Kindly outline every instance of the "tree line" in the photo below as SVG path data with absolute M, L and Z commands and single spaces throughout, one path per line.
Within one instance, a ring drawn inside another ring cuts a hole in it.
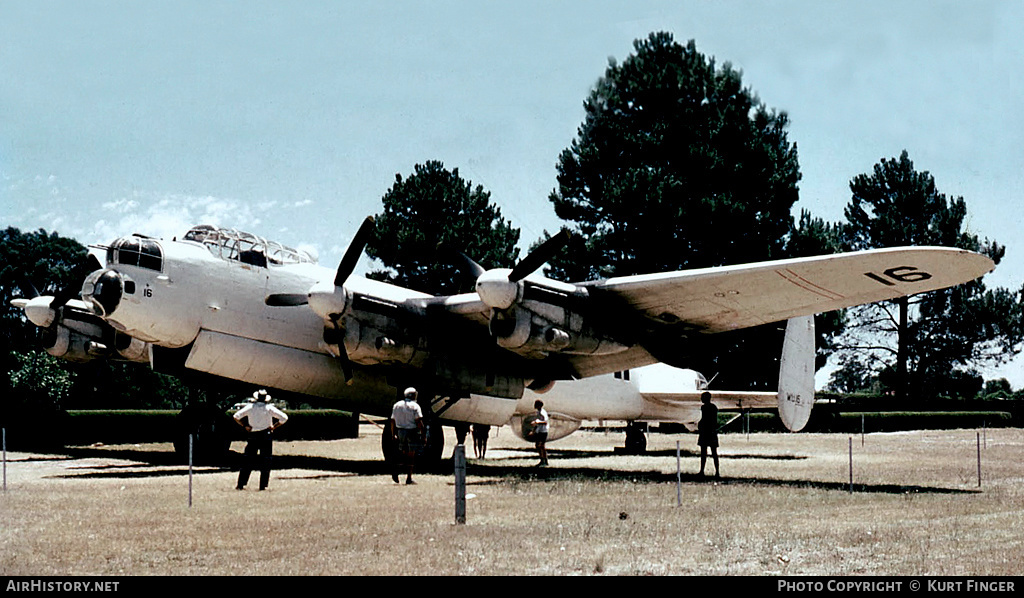
M 699 52 L 694 40 L 680 45 L 669 32 L 656 32 L 634 42 L 634 51 L 620 63 L 613 58 L 584 101 L 585 117 L 568 147 L 557 157 L 557 184 L 547 199 L 571 236 L 567 248 L 550 260 L 544 275 L 567 282 L 906 245 L 941 245 L 978 251 L 1000 263 L 1006 248 L 967 229 L 967 201 L 941 193 L 931 173 L 917 170 L 906 151 L 852 178 L 843 222 L 827 222 L 804 210 L 794 219 L 801 177 L 796 144 L 788 139 L 788 113 L 768 107 L 742 81 L 742 72 Z M 979 279 L 956 288 L 817 316 L 818 364 L 837 363 L 828 386 L 833 391 L 891 393 L 901 397 L 971 397 L 989 390 L 1016 397 L 1006 380 L 984 382 L 981 369 L 1007 362 L 1020 351 L 1024 336 L 1022 290 L 990 289 Z M 472 289 L 450 249 L 459 249 L 486 268 L 513 266 L 519 257 L 520 230 L 505 219 L 488 191 L 436 160 L 426 160 L 405 177 L 400 173 L 385 194 L 366 252 L 383 266 L 369 276 L 438 296 Z M 26 278 L 51 290 L 72 283 L 72 271 L 86 250 L 72 240 L 42 230 L 28 234 L 9 227 L 0 238 L 0 355 L 9 374 L 0 383 L 6 394 L 53 402 L 65 407 L 87 402 L 134 403 L 126 406 L 178 405 L 195 400 L 231 400 L 228 392 L 217 398 L 133 364 L 65 365 L 31 350 L 38 332 L 8 302 Z M 775 389 L 781 327 L 774 324 L 657 349 L 714 378 L 718 389 Z M 526 249 L 532 249 L 553 235 L 547 231 Z

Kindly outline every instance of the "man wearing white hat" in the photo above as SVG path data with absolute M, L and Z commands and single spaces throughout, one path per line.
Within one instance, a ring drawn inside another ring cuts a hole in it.
M 392 478 L 395 483 L 399 483 L 398 474 L 398 466 L 405 464 L 407 473 L 406 484 L 414 484 L 412 477 L 415 461 L 415 455 L 420 443 L 424 429 L 422 410 L 417 401 L 418 392 L 414 387 L 408 387 L 403 394 L 403 398 L 393 405 L 392 415 L 389 421 L 389 431 L 397 444 L 397 448 L 401 458 L 396 460 Z
M 288 416 L 270 403 L 270 396 L 266 390 L 262 389 L 252 394 L 255 401 L 242 408 L 232 417 L 245 428 L 248 434 L 244 460 L 240 469 L 236 489 L 243 490 L 254 467 L 254 462 L 258 461 L 260 472 L 260 490 L 265 490 L 269 482 L 272 448 L 272 431 L 287 422 Z

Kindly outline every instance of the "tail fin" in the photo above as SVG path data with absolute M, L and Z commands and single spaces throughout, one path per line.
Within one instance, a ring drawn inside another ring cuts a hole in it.
M 780 363 L 780 369 L 778 391 L 778 409 L 780 417 L 787 429 L 794 432 L 802 430 L 808 421 L 814 402 L 815 344 L 814 316 L 803 316 L 790 319 L 787 324 Z

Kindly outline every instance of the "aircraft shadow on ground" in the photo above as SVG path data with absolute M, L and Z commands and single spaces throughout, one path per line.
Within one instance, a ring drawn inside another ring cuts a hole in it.
M 70 467 L 76 472 L 50 477 L 69 478 L 149 478 L 187 475 L 189 471 L 188 465 L 173 452 L 161 452 L 124 449 L 115 450 L 100 448 L 77 447 L 61 450 L 62 454 L 74 459 L 114 459 L 132 462 L 127 464 L 87 465 Z M 273 455 L 273 470 L 291 469 L 334 472 L 351 475 L 389 475 L 389 469 L 383 461 L 349 460 L 315 456 L 289 455 Z M 206 475 L 234 471 L 238 471 L 245 457 L 240 453 L 231 450 L 226 457 L 215 464 L 199 462 L 193 465 L 193 475 Z M 53 457 L 45 460 L 56 460 L 61 458 Z M 159 469 L 144 469 L 147 467 L 159 467 Z M 328 474 L 320 477 L 334 477 Z
M 558 460 L 616 457 L 616 453 L 608 451 L 562 450 L 548 450 L 552 465 L 544 467 L 523 467 L 522 461 L 536 461 L 534 449 L 501 449 L 502 453 L 514 454 L 486 460 L 470 459 L 467 464 L 468 485 L 495 485 L 513 481 L 573 480 L 642 483 L 676 483 L 678 474 L 650 471 L 570 466 L 559 466 Z M 53 476 L 66 479 L 99 478 L 124 479 L 170 477 L 188 474 L 188 468 L 171 452 L 116 450 L 83 447 L 66 449 L 60 453 L 75 459 L 98 458 L 126 460 L 129 464 L 83 466 L 74 468 L 84 471 Z M 692 484 L 750 485 L 800 489 L 817 489 L 861 493 L 907 494 L 978 494 L 980 489 L 958 489 L 901 484 L 854 484 L 813 480 L 791 480 L 763 477 L 713 477 L 683 472 L 677 479 L 683 483 Z M 282 479 L 320 479 L 357 476 L 390 476 L 391 470 L 383 460 L 363 460 L 297 455 L 274 455 L 273 462 L 274 471 L 293 470 L 308 470 L 312 475 L 287 475 Z M 218 465 L 196 465 L 193 470 L 194 476 L 237 471 L 244 456 L 232 450 L 225 461 Z M 723 462 L 738 459 L 773 459 L 786 460 L 807 458 L 785 455 L 722 455 Z M 451 474 L 452 459 L 444 459 L 436 474 Z M 675 456 L 675 450 L 648 452 L 645 456 Z M 681 456 L 694 457 L 695 453 L 682 450 Z M 31 460 L 58 460 L 57 456 Z M 144 469 L 147 465 L 161 469 Z

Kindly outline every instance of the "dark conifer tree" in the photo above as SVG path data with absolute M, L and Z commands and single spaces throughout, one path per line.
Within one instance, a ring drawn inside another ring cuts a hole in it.
M 375 231 L 365 251 L 368 255 L 381 261 L 386 269 L 373 272 L 370 277 L 434 295 L 454 294 L 472 288 L 472 282 L 459 267 L 459 262 L 452 254 L 452 250 L 461 251 L 485 268 L 512 267 L 518 258 L 519 230 L 513 227 L 502 217 L 500 209 L 490 202 L 490 194 L 479 185 L 475 187 L 461 178 L 457 168 L 449 172 L 438 160 L 415 166 L 415 172 L 407 178 L 397 175 L 395 183 L 383 197 L 384 210 L 375 217 Z
M 788 115 L 768 108 L 742 83 L 741 74 L 727 63 L 720 67 L 697 50 L 695 41 L 681 46 L 670 33 L 658 32 L 634 43 L 634 53 L 619 64 L 612 60 L 585 102 L 586 117 L 570 147 L 563 151 L 558 162 L 558 186 L 549 197 L 557 214 L 575 234 L 567 250 L 550 262 L 549 276 L 569 281 L 745 263 L 787 257 L 787 241 L 793 229 L 792 207 L 798 198 L 799 171 L 796 146 L 787 139 Z M 677 360 L 709 375 L 720 374 L 716 387 L 773 389 L 778 382 L 777 357 L 781 345 L 780 324 L 761 329 L 717 335 L 695 344 L 679 338 Z M 699 345 L 702 351 L 690 354 L 690 349 Z
M 1021 293 L 999 288 L 990 291 L 980 279 L 959 286 L 885 303 L 852 309 L 848 333 L 842 341 L 846 361 L 858 360 L 857 367 L 890 372 L 887 376 L 899 397 L 929 398 L 940 395 L 972 396 L 981 390 L 982 379 L 977 368 L 1004 362 L 1019 352 L 1023 340 Z M 850 183 L 852 198 L 846 208 L 845 243 L 851 250 L 911 245 L 956 247 L 981 253 L 1000 263 L 1006 248 L 966 230 L 967 207 L 963 197 L 950 198 L 938 191 L 932 174 L 917 171 L 905 150 L 898 158 L 880 160 L 871 173 L 857 176 Z

